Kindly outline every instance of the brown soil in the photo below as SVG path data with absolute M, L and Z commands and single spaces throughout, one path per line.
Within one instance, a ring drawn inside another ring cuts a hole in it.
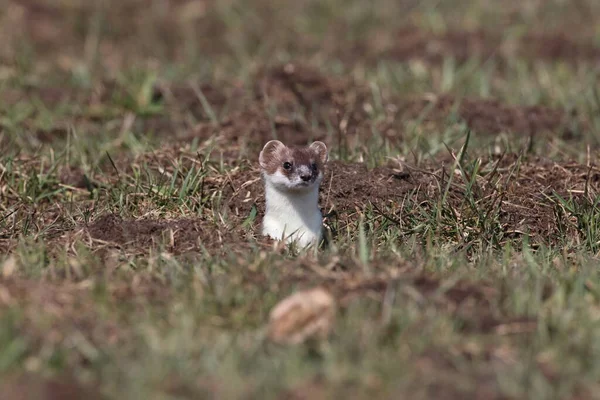
M 433 179 L 426 174 L 385 167 L 368 170 L 364 164 L 350 164 L 335 161 L 328 163 L 321 188 L 321 206 L 325 213 L 335 215 L 335 219 L 343 225 L 358 223 L 356 212 L 362 210 L 370 203 L 384 206 L 392 202 L 398 203 L 413 191 L 422 191 L 422 196 L 433 195 Z M 223 193 L 227 200 L 225 204 L 230 209 L 231 214 L 242 218 L 249 214 L 252 207 L 256 205 L 261 216 L 264 211 L 264 190 L 259 171 L 255 165 L 254 169 L 239 172 L 231 176 L 231 185 L 222 186 Z
M 406 27 L 398 32 L 391 46 L 373 57 L 403 61 L 414 59 L 418 59 L 433 63 L 441 63 L 445 58 L 452 57 L 461 63 L 473 58 L 477 58 L 485 61 L 489 59 L 508 60 L 517 57 L 522 59 L 554 61 L 559 60 L 568 62 L 587 61 L 596 62 L 600 60 L 600 48 L 590 41 L 585 42 L 575 41 L 562 32 L 541 34 L 537 33 L 530 33 L 516 39 L 507 39 L 500 35 L 482 30 L 473 31 L 453 30 L 437 35 L 428 33 L 414 27 Z
M 183 219 L 167 220 L 145 219 L 125 219 L 113 214 L 106 214 L 96 218 L 85 230 L 96 247 L 106 245 L 147 253 L 149 249 L 161 246 L 175 254 L 200 251 L 203 247 L 210 250 L 218 250 L 235 242 L 238 250 L 244 249 L 245 243 L 250 244 L 258 234 L 258 225 L 264 210 L 264 192 L 263 185 L 257 165 L 253 163 L 250 168 L 246 166 L 226 176 L 210 176 L 205 179 L 204 194 L 210 197 L 212 193 L 223 192 L 223 208 L 227 215 L 228 225 L 221 226 L 203 219 Z M 357 223 L 356 211 L 361 212 L 370 202 L 384 208 L 394 202 L 398 203 L 413 192 L 418 192 L 419 199 L 435 195 L 433 179 L 429 174 L 404 169 L 385 167 L 368 170 L 364 164 L 348 164 L 333 160 L 328 165 L 321 189 L 321 205 L 325 213 L 329 214 L 341 226 Z M 257 207 L 258 217 L 247 232 L 241 226 L 242 222 L 248 217 L 253 207 Z M 76 170 L 74 178 L 83 179 Z
M 354 148 L 373 137 L 373 132 L 379 132 L 393 144 L 401 144 L 409 121 L 421 120 L 434 131 L 448 127 L 449 117 L 455 115 L 477 134 L 492 135 L 500 133 L 558 136 L 565 140 L 577 140 L 576 129 L 582 132 L 590 131 L 588 124 L 574 113 L 550 107 L 508 105 L 492 99 L 458 98 L 448 95 L 421 97 L 398 97 L 382 94 L 382 98 L 376 100 L 368 88 L 348 78 L 325 75 L 316 69 L 302 64 L 290 63 L 260 70 L 255 77 L 253 91 L 246 91 L 239 86 L 226 84 L 176 85 L 159 84 L 154 89 L 151 101 L 164 103 L 165 109 L 161 115 L 138 116 L 127 123 L 127 105 L 136 101 L 135 96 L 115 82 L 104 82 L 90 91 L 67 90 L 62 88 L 31 88 L 24 91 L 8 91 L 2 94 L 2 99 L 14 103 L 36 96 L 49 107 L 61 105 L 75 107 L 74 114 L 57 120 L 51 127 L 42 129 L 30 122 L 24 124 L 27 131 L 32 132 L 42 144 L 66 138 L 72 125 L 89 135 L 107 132 L 98 125 L 115 118 L 124 120 L 113 130 L 116 136 L 128 123 L 135 134 L 155 136 L 166 142 L 188 142 L 196 138 L 202 141 L 211 139 L 220 148 L 237 159 L 240 149 L 249 149 L 254 152 L 267 141 L 276 137 L 288 144 L 304 145 L 312 140 L 321 140 L 332 146 Z M 372 112 L 375 102 L 384 104 L 385 118 L 374 119 Z M 212 121 L 213 115 L 218 118 L 218 122 Z M 115 108 L 114 101 L 122 106 Z
M 517 233 L 527 231 L 543 241 L 547 238 L 551 240 L 560 238 L 555 213 L 555 204 L 548 200 L 547 196 L 551 197 L 556 193 L 566 199 L 572 198 L 579 203 L 583 202 L 587 191 L 591 197 L 600 190 L 600 171 L 596 165 L 587 166 L 575 163 L 564 162 L 560 163 L 538 158 L 523 163 L 519 168 L 519 173 L 511 179 L 506 187 L 506 195 L 502 204 L 500 214 L 501 220 L 509 232 Z M 509 157 L 500 164 L 505 163 L 503 181 L 507 181 L 511 171 L 517 161 Z M 559 221 L 572 229 L 572 224 L 567 221 Z
M 339 162 L 332 162 L 329 166 L 323 183 L 324 209 L 336 211 L 338 215 L 350 214 L 370 203 L 381 206 L 387 205 L 391 203 L 400 204 L 404 198 L 413 192 L 421 192 L 422 196 L 432 196 L 433 181 L 431 177 L 421 172 L 409 171 L 400 167 L 395 169 L 387 167 L 382 167 L 368 170 L 364 164 L 346 164 Z
M 590 129 L 587 123 L 573 113 L 569 114 L 565 110 L 541 106 L 524 106 L 508 105 L 492 99 L 465 98 L 461 99 L 449 95 L 399 98 L 390 96 L 377 100 L 383 102 L 386 115 L 384 119 L 375 121 L 368 110 L 372 109 L 375 100 L 367 88 L 349 79 L 327 76 L 312 68 L 298 64 L 286 64 L 262 71 L 256 76 L 255 101 L 247 105 L 243 111 L 231 114 L 218 126 L 208 123 L 199 124 L 186 140 L 197 137 L 205 140 L 215 136 L 218 143 L 230 150 L 239 146 L 257 151 L 266 141 L 277 138 L 289 144 L 302 145 L 314 140 L 321 140 L 331 146 L 354 148 L 372 137 L 374 131 L 382 133 L 392 144 L 401 144 L 406 130 L 406 122 L 419 119 L 433 130 L 440 130 L 448 126 L 450 117 L 456 112 L 457 122 L 465 122 L 470 129 L 479 134 L 492 135 L 503 133 L 554 137 L 558 136 L 564 140 L 577 140 L 575 129 L 585 132 Z M 276 109 L 272 113 L 266 112 L 270 108 Z
M 493 157 L 482 161 L 482 169 L 491 172 L 478 178 L 474 196 L 477 206 L 484 210 L 495 210 L 488 217 L 492 219 L 497 215 L 497 229 L 501 230 L 505 239 L 529 235 L 533 244 L 550 244 L 565 238 L 559 229 L 560 224 L 574 236 L 578 236 L 572 219 L 568 216 L 557 217 L 557 201 L 554 193 L 566 198 L 572 198 L 580 204 L 585 202 L 586 185 L 591 197 L 600 190 L 600 170 L 596 167 L 567 162 L 554 162 L 540 158 L 520 159 L 515 155 L 501 157 Z M 467 225 L 478 219 L 465 199 L 465 188 L 462 178 L 458 178 L 450 190 L 448 200 L 458 219 Z M 448 172 L 438 170 L 434 172 L 438 178 L 443 175 L 448 176 Z M 476 237 L 485 233 L 476 229 L 472 234 Z M 468 238 L 470 233 L 463 232 Z
M 95 388 L 82 385 L 74 378 L 65 376 L 50 378 L 45 378 L 32 374 L 23 374 L 6 377 L 0 385 L 0 390 L 3 399 L 8 400 L 78 400 L 83 399 L 96 400 L 105 399 Z
M 370 121 L 368 115 L 364 110 L 364 104 L 372 101 L 369 91 L 351 80 L 326 76 L 316 69 L 302 64 L 289 63 L 258 71 L 254 81 L 253 99 L 245 105 L 242 110 L 228 115 L 218 126 L 208 123 L 198 125 L 190 137 L 200 137 L 204 139 L 214 136 L 229 146 L 233 143 L 240 143 L 244 145 L 259 146 L 269 140 L 277 138 L 289 144 L 305 144 L 311 140 L 322 140 L 327 142 L 330 138 L 326 131 L 331 130 L 336 136 L 342 129 L 343 135 L 358 136 L 360 131 L 366 137 Z M 344 128 L 340 128 L 341 122 Z
M 238 230 L 215 226 L 207 221 L 198 219 L 162 220 L 141 219 L 135 220 L 124 220 L 115 214 L 106 214 L 97 219 L 86 228 L 92 240 L 121 248 L 138 250 L 144 253 L 153 248 L 163 246 L 169 251 L 177 254 L 206 249 L 221 249 L 224 245 L 228 245 L 239 241 Z
M 97 187 L 97 184 L 93 182 L 90 178 L 85 172 L 78 168 L 72 167 L 64 167 L 60 169 L 58 174 L 58 178 L 61 184 L 80 189 L 86 189 L 90 191 Z
M 547 197 L 553 198 L 554 192 L 566 198 L 573 197 L 578 201 L 582 201 L 586 183 L 591 193 L 600 191 L 600 169 L 569 162 L 559 163 L 537 158 L 520 160 L 515 156 L 507 156 L 503 158 L 497 157 L 483 160 L 482 169 L 488 169 L 490 173 L 478 179 L 479 189 L 474 195 L 480 207 L 486 210 L 496 210 L 498 227 L 507 239 L 529 234 L 534 243 L 551 243 L 561 238 L 555 212 L 556 205 Z M 321 205 L 325 214 L 330 214 L 330 222 L 335 220 L 340 228 L 357 225 L 360 213 L 370 204 L 375 205 L 377 214 L 381 213 L 382 220 L 392 221 L 407 228 L 403 219 L 415 212 L 414 203 L 428 209 L 439 200 L 439 188 L 445 186 L 449 172 L 446 167 L 436 166 L 417 168 L 409 166 L 384 167 L 368 170 L 364 164 L 348 164 L 334 161 L 329 163 L 321 188 Z M 248 215 L 253 205 L 257 205 L 260 216 L 264 211 L 264 197 L 262 185 L 257 168 L 231 175 L 231 186 L 222 187 L 231 214 L 243 218 Z M 476 218 L 465 199 L 463 179 L 457 176 L 448 196 L 449 206 L 457 212 L 459 220 L 467 224 L 470 218 Z M 569 229 L 573 228 L 572 223 L 562 221 Z M 485 232 L 472 232 L 477 237 Z M 492 213 L 492 220 L 496 214 Z
M 447 95 L 433 97 L 407 100 L 399 102 L 397 117 L 404 119 L 417 119 L 421 118 L 426 122 L 433 122 L 437 126 L 441 126 L 447 122 L 448 117 L 454 113 L 474 131 L 483 134 L 514 133 L 531 135 L 550 134 L 554 135 L 558 134 L 564 139 L 572 139 L 574 134 L 572 129 L 575 124 L 582 124 L 575 115 L 568 115 L 565 111 L 542 106 L 512 106 L 493 100 L 470 98 L 460 99 Z
M 451 287 L 442 288 L 442 282 L 439 277 L 424 273 L 409 272 L 413 265 L 403 270 L 401 266 L 399 270 L 400 280 L 384 274 L 380 277 L 366 278 L 360 274 L 353 276 L 351 272 L 342 274 L 343 278 L 324 285 L 340 298 L 342 304 L 347 304 L 355 297 L 370 292 L 382 294 L 387 290 L 393 288 L 395 284 L 399 282 L 403 285 L 410 285 L 415 289 L 425 298 L 431 299 L 436 304 L 442 305 L 453 311 L 457 311 L 462 306 L 467 305 L 471 307 L 476 306 L 480 311 L 484 309 L 492 309 L 493 302 L 499 295 L 498 291 L 481 281 L 477 285 L 464 281 L 458 281 Z M 434 299 L 437 294 L 438 299 Z M 357 267 L 351 270 L 359 269 Z
M 252 105 L 243 110 L 225 118 L 217 127 L 209 123 L 200 124 L 194 129 L 193 133 L 184 139 L 188 141 L 195 137 L 205 140 L 214 137 L 221 147 L 230 149 L 240 146 L 249 146 L 255 149 L 272 139 L 276 138 L 290 145 L 305 145 L 311 140 L 325 140 L 323 131 L 311 129 L 304 121 L 280 115 L 271 115 L 263 108 L 258 105 Z

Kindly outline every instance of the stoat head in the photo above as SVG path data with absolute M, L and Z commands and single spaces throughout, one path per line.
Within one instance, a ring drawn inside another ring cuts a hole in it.
M 305 147 L 287 147 L 281 141 L 273 140 L 266 143 L 259 156 L 259 162 L 265 180 L 272 185 L 281 190 L 290 191 L 307 191 L 319 185 L 323 177 L 324 167 L 328 158 L 328 154 L 326 145 L 320 141 L 316 141 Z

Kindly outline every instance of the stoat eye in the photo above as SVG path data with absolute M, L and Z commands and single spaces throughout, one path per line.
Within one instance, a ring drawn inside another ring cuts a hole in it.
M 292 166 L 293 165 L 289 162 L 284 162 L 283 164 L 283 168 L 286 170 L 290 170 Z
M 314 172 L 315 171 L 317 170 L 317 165 L 316 163 L 312 163 L 311 166 Z

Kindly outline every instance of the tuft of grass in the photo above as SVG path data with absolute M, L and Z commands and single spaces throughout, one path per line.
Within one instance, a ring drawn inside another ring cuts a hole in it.
M 577 243 L 593 254 L 597 254 L 600 250 L 600 197 L 587 193 L 580 197 L 572 196 L 568 198 L 564 198 L 555 192 L 554 197 L 557 221 L 561 229 L 561 234 L 568 235 L 572 226 L 582 240 L 582 243 Z

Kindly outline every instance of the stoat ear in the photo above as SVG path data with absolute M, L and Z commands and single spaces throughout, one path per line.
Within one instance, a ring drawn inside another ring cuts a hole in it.
M 259 161 L 261 168 L 266 169 L 267 167 L 273 159 L 276 154 L 281 151 L 286 147 L 283 143 L 277 140 L 271 140 L 265 144 L 259 156 Z
M 314 153 L 318 154 L 320 160 L 322 164 L 326 163 L 328 159 L 328 153 L 326 145 L 323 142 L 319 141 L 314 141 L 309 147 L 310 150 L 316 152 Z

